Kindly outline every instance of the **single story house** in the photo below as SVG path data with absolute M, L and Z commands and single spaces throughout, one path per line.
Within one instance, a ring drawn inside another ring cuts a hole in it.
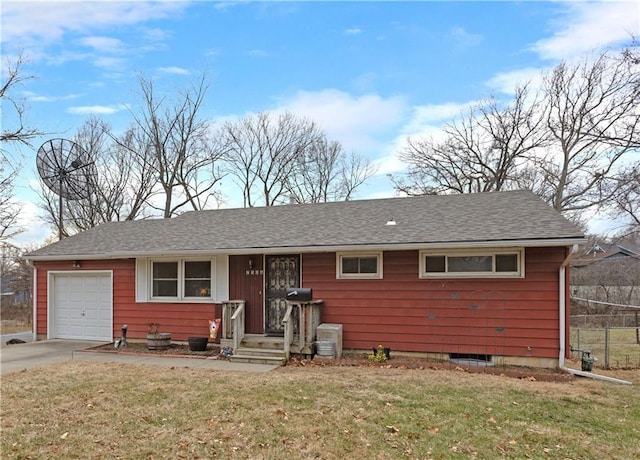
M 285 329 L 291 310 L 288 288 L 310 289 L 318 322 L 341 326 L 344 350 L 369 350 L 380 343 L 398 353 L 404 352 L 443 358 L 460 357 L 482 359 L 498 363 L 556 367 L 568 356 L 568 265 L 571 253 L 585 239 L 580 230 L 528 190 L 474 194 L 410 197 L 187 212 L 176 218 L 105 223 L 35 251 L 26 256 L 34 267 L 34 333 L 40 338 L 90 339 L 111 341 L 120 336 L 121 325 L 128 324 L 128 338 L 145 338 L 149 322 L 159 323 L 176 341 L 208 333 L 208 320 L 223 317 L 222 338 L 275 337 L 292 340 Z M 301 334 L 310 311 L 293 308 L 303 320 L 295 334 Z M 309 329 L 307 339 L 313 340 L 315 331 Z

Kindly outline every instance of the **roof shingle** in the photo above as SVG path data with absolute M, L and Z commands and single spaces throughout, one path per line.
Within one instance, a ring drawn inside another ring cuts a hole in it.
M 414 245 L 446 245 L 466 244 L 470 247 L 482 244 L 548 240 L 550 245 L 570 240 L 581 240 L 584 236 L 579 229 L 529 191 L 509 191 L 475 194 L 410 197 L 268 207 L 193 211 L 171 219 L 157 219 L 123 222 L 108 222 L 30 253 L 27 257 L 33 260 L 67 256 L 71 258 L 92 258 L 157 254 L 198 253 L 231 253 L 266 249 L 327 250 L 338 248 L 376 247 L 380 249 Z M 385 225 L 392 218 L 397 222 L 395 226 Z

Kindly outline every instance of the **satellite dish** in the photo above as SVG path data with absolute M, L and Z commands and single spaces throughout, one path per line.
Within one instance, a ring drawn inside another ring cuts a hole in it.
M 67 139 L 57 138 L 46 141 L 38 150 L 36 160 L 38 172 L 45 185 L 59 197 L 59 220 L 58 225 L 59 239 L 62 239 L 63 224 L 62 205 L 63 198 L 69 200 L 79 200 L 90 196 L 92 186 L 96 183 L 97 173 L 94 162 L 86 151 L 76 143 Z

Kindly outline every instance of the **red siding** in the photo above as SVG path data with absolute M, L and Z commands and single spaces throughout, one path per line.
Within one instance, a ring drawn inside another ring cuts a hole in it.
M 558 294 L 558 270 L 565 256 L 565 248 L 528 248 L 525 255 L 525 279 L 454 279 L 434 280 L 418 279 L 418 251 L 396 251 L 383 253 L 384 279 L 372 280 L 336 280 L 335 253 L 317 254 L 305 254 L 303 258 L 303 287 L 313 288 L 314 298 L 324 299 L 322 322 L 343 324 L 343 346 L 347 349 L 368 349 L 380 343 L 399 351 L 446 353 L 460 353 L 557 358 L 559 349 Z
M 148 331 L 148 323 L 152 322 L 159 323 L 161 331 L 171 332 L 173 340 L 185 340 L 191 336 L 208 336 L 209 320 L 221 317 L 221 307 L 213 303 L 135 303 L 135 261 L 131 259 L 122 260 L 82 261 L 80 269 L 72 269 L 72 261 L 54 262 L 36 262 L 37 274 L 37 334 L 47 335 L 47 282 L 49 270 L 61 270 L 79 272 L 83 270 L 113 270 L 113 337 L 120 337 L 122 324 L 127 324 L 128 328 L 127 337 L 134 339 L 140 339 L 145 338 Z
M 432 280 L 418 279 L 418 251 L 389 251 L 384 253 L 384 280 L 336 280 L 336 253 L 305 254 L 302 258 L 303 287 L 313 288 L 314 298 L 324 300 L 322 322 L 343 324 L 343 345 L 345 349 L 368 349 L 381 343 L 397 351 L 444 353 L 460 353 L 557 358 L 559 335 L 558 302 L 559 289 L 558 270 L 566 255 L 566 248 L 527 248 L 525 255 L 525 279 L 458 279 Z M 163 331 L 172 332 L 174 340 L 186 340 L 189 336 L 208 334 L 208 320 L 221 317 L 221 306 L 214 304 L 152 303 L 135 303 L 135 260 L 106 260 L 102 261 L 82 261 L 82 270 L 114 270 L 114 337 L 119 337 L 121 325 L 128 324 L 128 337 L 145 338 L 148 322 L 159 322 Z M 37 334 L 47 334 L 47 270 L 73 270 L 71 261 L 59 262 L 37 262 Z

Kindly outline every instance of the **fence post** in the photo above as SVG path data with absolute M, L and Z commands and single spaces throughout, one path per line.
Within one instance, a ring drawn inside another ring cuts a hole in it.
M 604 365 L 605 369 L 609 369 L 609 354 L 610 336 L 609 323 L 607 323 L 605 327 L 605 361 Z
M 640 344 L 640 327 L 638 321 L 638 312 L 636 309 L 635 314 L 635 318 L 636 336 L 636 343 L 639 344 Z
M 581 329 L 579 328 L 577 328 L 577 349 L 581 349 L 580 342 L 580 333 Z

